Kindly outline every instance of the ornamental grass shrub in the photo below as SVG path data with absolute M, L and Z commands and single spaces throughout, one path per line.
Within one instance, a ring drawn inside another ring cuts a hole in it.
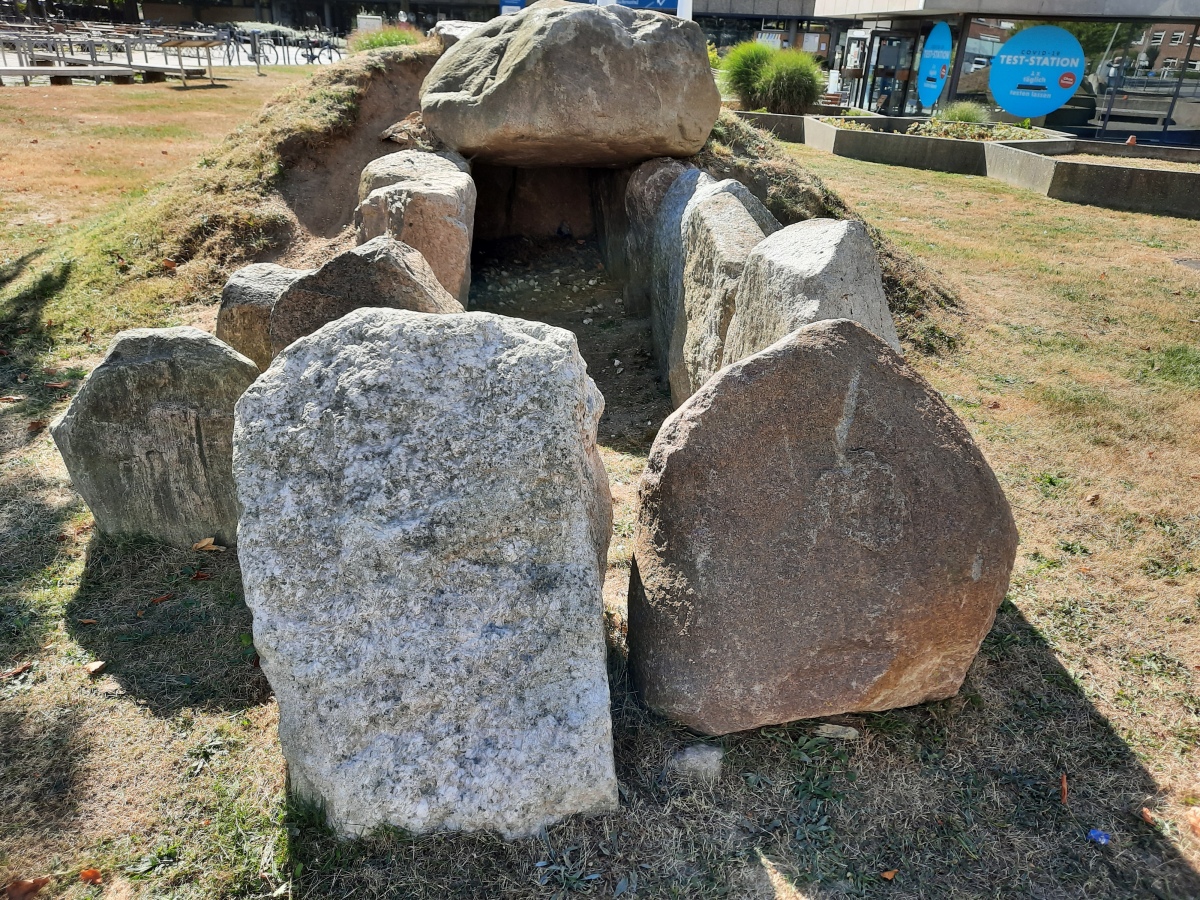
M 350 52 L 355 53 L 388 47 L 414 45 L 420 43 L 424 38 L 423 34 L 418 30 L 410 26 L 390 26 L 371 31 L 355 31 L 347 38 L 347 45 Z
M 759 97 L 770 112 L 791 115 L 803 115 L 815 104 L 820 95 L 824 76 L 821 66 L 811 54 L 799 50 L 775 51 L 760 72 L 757 89 Z
M 750 40 L 734 46 L 722 60 L 721 69 L 726 86 L 737 95 L 743 109 L 750 110 L 758 109 L 762 105 L 758 91 L 759 80 L 763 69 L 774 54 L 778 52 L 763 44 Z
M 990 121 L 990 117 L 986 109 L 978 103 L 967 101 L 959 101 L 950 104 L 939 112 L 935 112 L 933 117 L 944 121 L 977 124 L 985 124 Z

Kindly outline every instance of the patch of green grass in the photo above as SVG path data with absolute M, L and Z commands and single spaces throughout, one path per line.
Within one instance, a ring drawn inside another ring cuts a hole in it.
M 1046 471 L 1038 474 L 1031 480 L 1044 497 L 1051 498 L 1059 496 L 1069 485 L 1071 481 L 1070 477 L 1062 473 Z
M 355 31 L 347 38 L 347 46 L 351 53 L 358 53 L 391 47 L 410 46 L 418 44 L 424 40 L 424 36 L 415 28 L 406 25 L 390 26 L 371 31 Z
M 1176 345 L 1149 354 L 1149 358 L 1142 365 L 1139 375 L 1143 380 L 1152 380 L 1159 379 L 1194 389 L 1200 389 L 1200 348 L 1189 345 Z

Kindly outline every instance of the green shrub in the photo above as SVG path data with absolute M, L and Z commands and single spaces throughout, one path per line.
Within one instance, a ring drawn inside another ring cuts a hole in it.
M 710 41 L 707 44 L 707 51 L 711 70 L 712 69 L 720 69 L 721 61 L 716 47 L 714 43 Z
M 990 121 L 990 117 L 986 109 L 980 104 L 968 101 L 959 101 L 949 105 L 939 112 L 935 113 L 933 117 L 946 121 L 961 122 L 975 124 L 985 124 Z
M 355 53 L 387 47 L 413 45 L 420 43 L 424 38 L 421 32 L 410 26 L 387 26 L 381 29 L 370 31 L 355 31 L 347 38 L 347 45 L 350 52 Z
M 751 41 L 736 45 L 728 53 L 722 62 L 721 66 L 726 86 L 735 93 L 741 102 L 743 109 L 752 110 L 761 106 L 758 90 L 759 79 L 763 69 L 774 54 L 778 53 L 762 43 Z
M 821 93 L 823 74 L 820 64 L 807 52 L 796 50 L 777 51 L 770 57 L 760 73 L 757 90 L 760 99 L 770 112 L 791 115 L 803 115 L 815 104 Z

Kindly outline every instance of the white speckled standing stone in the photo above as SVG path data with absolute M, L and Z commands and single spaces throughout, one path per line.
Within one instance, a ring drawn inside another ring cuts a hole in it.
M 241 505 L 239 556 L 261 664 L 279 699 L 281 739 L 293 792 L 320 800 L 338 833 L 355 835 L 385 822 L 416 832 L 491 829 L 511 838 L 530 834 L 570 814 L 613 810 L 617 803 L 600 595 L 612 515 L 609 489 L 595 443 L 602 402 L 570 333 L 552 326 L 483 313 L 436 315 L 372 308 L 357 310 L 289 346 L 237 403 L 234 468 Z

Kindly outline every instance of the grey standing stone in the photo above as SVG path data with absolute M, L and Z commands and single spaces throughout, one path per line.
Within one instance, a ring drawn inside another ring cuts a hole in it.
M 739 290 L 744 265 L 751 252 L 764 238 L 781 227 L 767 209 L 739 181 L 728 179 L 699 189 L 687 206 L 681 225 L 683 254 L 683 295 L 677 312 L 669 348 L 669 380 L 673 403 L 678 407 L 721 367 L 726 335 L 736 305 L 740 305 Z
M 878 256 L 864 225 L 854 220 L 812 219 L 781 229 L 756 246 L 746 262 L 735 311 L 728 328 L 723 360 L 726 365 L 760 351 L 798 328 L 816 321 L 842 318 L 855 320 L 899 352 L 900 344 L 884 292 Z
M 682 173 L 694 167 L 675 159 L 663 157 L 646 161 L 635 168 L 630 175 L 625 194 L 626 217 L 628 221 L 625 251 L 627 275 L 623 289 L 624 308 L 627 315 L 640 318 L 650 314 L 651 305 L 650 298 L 654 268 L 653 241 L 657 216 L 665 195 Z
M 353 310 L 366 306 L 396 308 L 432 313 L 461 313 L 462 306 L 441 286 L 422 254 L 412 247 L 388 237 L 380 237 L 339 254 L 317 270 L 291 270 L 264 264 L 251 265 L 235 273 L 224 289 L 216 327 L 217 335 L 266 369 L 277 354 L 298 339 Z
M 609 811 L 617 804 L 601 596 L 612 504 L 595 437 L 603 404 L 569 331 L 480 312 L 445 316 L 362 308 L 284 350 L 237 406 L 235 472 L 242 506 L 240 559 L 261 665 L 279 700 L 280 736 L 294 792 L 321 800 L 336 830 L 354 835 L 384 822 L 414 831 L 493 829 L 508 837 L 527 835 L 569 814 Z
M 51 434 L 65 462 L 73 484 L 91 510 L 101 533 L 113 536 L 145 536 L 182 549 L 210 536 L 221 546 L 235 543 L 238 515 L 231 466 L 234 403 L 260 372 L 253 362 L 209 334 L 190 327 L 160 329 L 136 329 L 119 333 L 103 360 L 89 376 L 62 415 L 51 426 Z
M 629 597 L 629 660 L 632 677 L 650 707 L 703 733 L 719 734 L 805 718 L 903 707 L 951 696 L 957 691 L 1005 595 L 1017 545 L 1017 530 L 1000 485 L 962 423 L 934 390 L 884 343 L 857 323 L 842 319 L 806 325 L 758 354 L 722 369 L 668 419 L 655 440 L 642 480 Z
M 266 263 L 255 263 L 236 270 L 224 286 L 216 326 L 217 337 L 253 361 L 261 369 L 267 368 L 275 354 L 270 337 L 270 325 L 271 313 L 278 299 L 294 282 L 316 270 L 299 270 Z
M 409 150 L 385 156 L 370 163 L 363 171 L 360 186 L 360 203 L 355 213 L 355 222 L 360 243 L 382 235 L 387 235 L 421 251 L 444 288 L 462 304 L 467 301 L 471 278 L 470 258 L 473 238 L 477 190 L 465 161 L 455 153 L 431 153 Z
M 653 11 L 543 0 L 514 15 L 494 18 L 457 42 L 437 61 L 421 88 L 421 110 L 426 126 L 449 146 L 470 157 L 496 164 L 516 166 L 621 166 L 658 156 L 691 156 L 702 148 L 720 111 L 720 98 L 709 65 L 704 34 L 696 23 Z
M 671 341 L 683 302 L 684 247 L 683 236 L 683 220 L 689 204 L 701 190 L 716 183 L 714 179 L 697 169 L 687 169 L 678 175 L 664 195 L 658 207 L 648 248 L 651 266 L 649 288 L 651 332 L 660 374 L 665 379 L 669 378 Z

